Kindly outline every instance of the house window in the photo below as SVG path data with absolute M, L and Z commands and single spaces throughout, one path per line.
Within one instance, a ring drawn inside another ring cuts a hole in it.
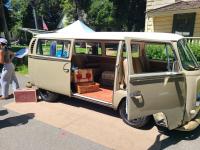
M 193 36 L 194 28 L 195 19 L 196 13 L 186 13 L 182 14 L 174 14 L 173 21 L 173 25 L 172 32 L 175 33 L 180 34 L 184 36 Z

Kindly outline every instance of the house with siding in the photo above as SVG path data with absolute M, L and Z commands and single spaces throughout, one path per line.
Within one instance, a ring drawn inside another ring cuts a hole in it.
M 160 32 L 175 33 L 180 34 L 184 36 L 189 36 L 200 37 L 200 0 L 147 0 L 146 14 L 145 25 L 145 31 L 148 32 Z

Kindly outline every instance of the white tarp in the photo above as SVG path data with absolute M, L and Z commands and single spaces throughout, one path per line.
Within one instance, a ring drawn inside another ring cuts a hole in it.
M 56 31 L 58 33 L 87 33 L 96 32 L 90 28 L 80 21 L 78 20 L 76 21 L 70 25 L 61 29 Z

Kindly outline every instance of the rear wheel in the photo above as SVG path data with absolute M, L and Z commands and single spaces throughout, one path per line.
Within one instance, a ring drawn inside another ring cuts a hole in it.
M 137 128 L 141 128 L 145 127 L 148 123 L 150 119 L 150 116 L 141 117 L 136 119 L 130 120 L 127 119 L 126 106 L 126 102 L 125 100 L 123 101 L 122 102 L 119 107 L 119 112 L 120 116 L 125 123 L 133 127 Z
M 53 102 L 57 100 L 59 96 L 59 94 L 49 91 L 41 89 L 39 89 L 39 94 L 43 100 L 49 102 Z

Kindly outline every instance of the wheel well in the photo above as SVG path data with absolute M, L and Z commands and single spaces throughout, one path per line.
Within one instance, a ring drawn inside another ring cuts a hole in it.
M 118 113 L 119 111 L 119 109 L 121 105 L 123 102 L 124 101 L 126 100 L 126 97 L 123 97 L 120 102 L 117 108 Z
M 126 100 L 126 97 L 123 97 L 120 102 L 117 108 L 117 112 L 119 112 L 119 109 L 121 105 L 123 102 L 124 101 Z M 153 113 L 152 115 L 148 115 L 151 116 L 154 118 Z

